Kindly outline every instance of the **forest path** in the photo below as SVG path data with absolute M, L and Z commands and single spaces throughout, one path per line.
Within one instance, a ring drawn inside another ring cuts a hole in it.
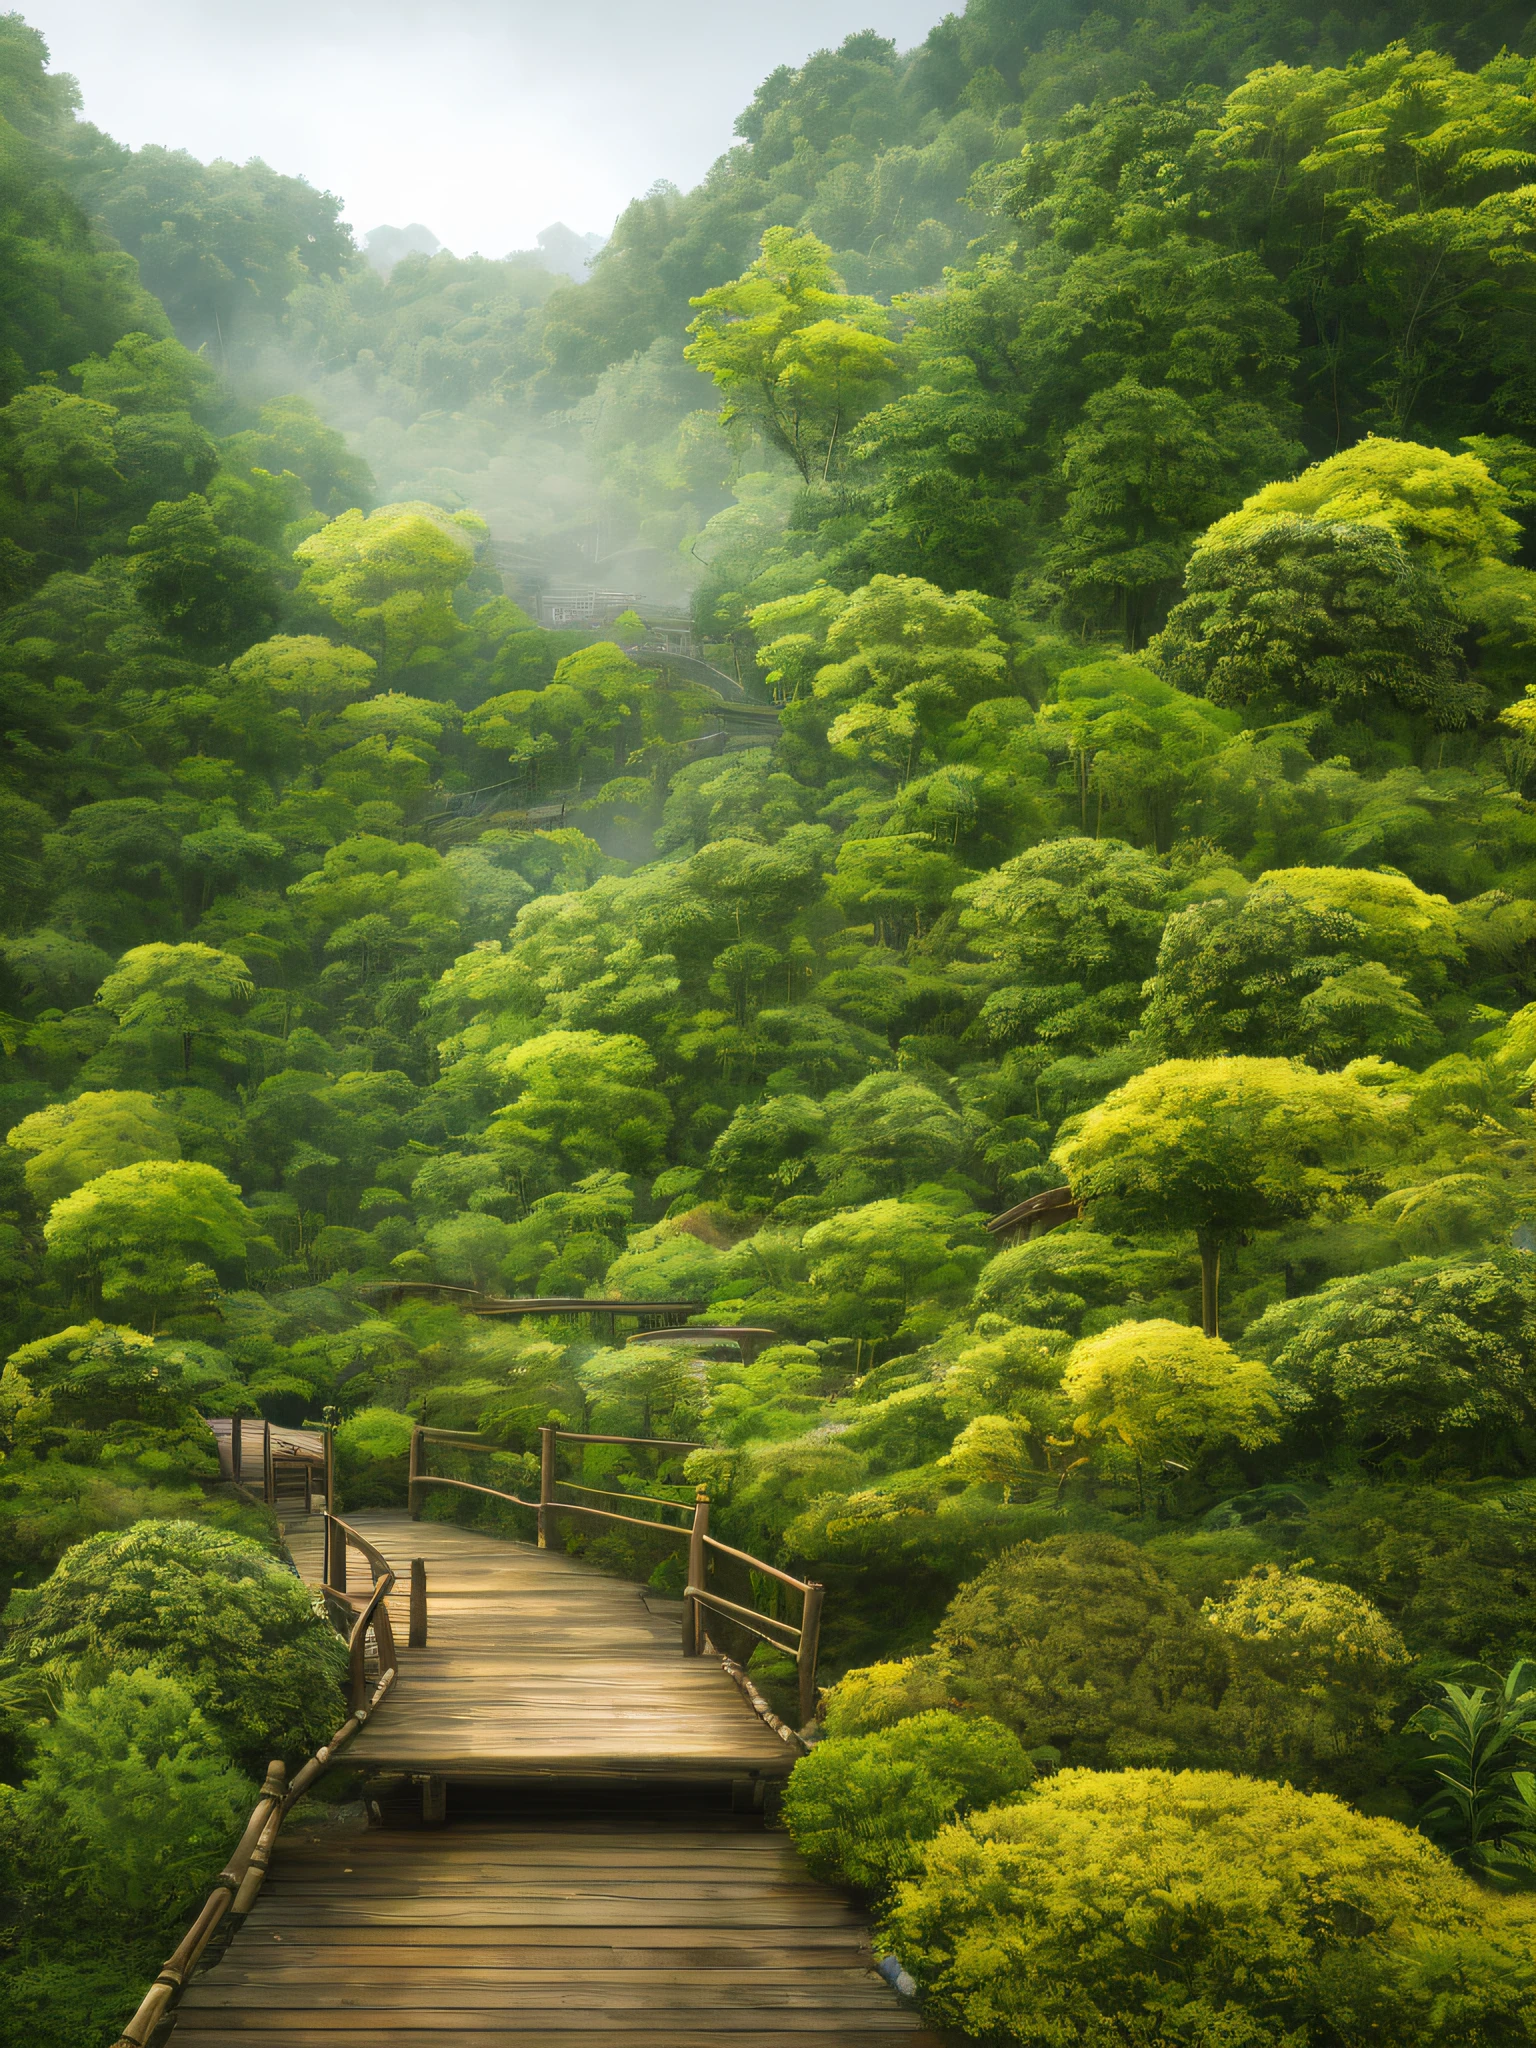
M 400 1648 L 399 1676 L 386 1706 L 358 1734 L 349 1748 L 349 1767 L 459 1780 L 588 1776 L 745 1780 L 751 1785 L 786 1776 L 797 1755 L 757 1715 L 714 1658 L 681 1655 L 681 1606 L 648 1598 L 647 1590 L 567 1555 L 396 1512 L 363 1510 L 347 1518 L 385 1557 L 398 1575 L 390 1606 L 396 1640 L 406 1645 L 411 1559 L 425 1560 L 429 1629 L 426 1649 Z M 290 1549 L 303 1576 L 318 1586 L 321 1570 L 320 1516 L 290 1519 Z
M 786 1774 L 794 1755 L 754 1712 L 713 1658 L 684 1659 L 674 1607 L 563 1554 L 390 1513 L 349 1517 L 400 1573 L 393 1620 L 403 1645 L 411 1557 L 427 1560 L 430 1646 L 400 1651 L 400 1675 L 389 1697 L 351 1745 L 346 1763 L 373 1776 L 385 1826 L 307 1824 L 302 1808 L 277 1842 L 267 1883 L 222 1961 L 190 1984 L 179 2007 L 174 2048 L 251 2048 L 259 2040 L 300 2048 L 350 2048 L 386 2036 L 442 2048 L 572 2048 L 578 2039 L 625 2048 L 778 2048 L 787 2041 L 845 2048 L 937 2047 L 876 1973 L 865 1918 L 841 1895 L 811 1879 L 790 1842 L 752 1810 L 757 1786 Z M 311 1584 L 321 1579 L 320 1516 L 288 1520 L 289 1550 Z M 446 1778 L 442 1826 L 422 1826 L 410 1781 Z

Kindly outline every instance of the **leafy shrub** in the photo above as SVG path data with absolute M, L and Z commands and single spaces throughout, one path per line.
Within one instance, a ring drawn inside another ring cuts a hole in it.
M 1410 1659 L 1400 1635 L 1372 1603 L 1349 1588 L 1266 1564 L 1247 1575 L 1221 1601 L 1207 1601 L 1202 1611 L 1207 1622 L 1227 1638 L 1232 1650 L 1232 1679 L 1221 1705 L 1220 1722 L 1227 1741 L 1251 1768 L 1332 1769 L 1353 1755 L 1370 1750 L 1391 1726 L 1395 1701 Z
M 294 1761 L 311 1753 L 337 1725 L 338 1686 L 346 1668 L 346 1649 L 295 1575 L 253 1542 L 184 1521 L 140 1521 L 123 1533 L 105 1532 L 73 1546 L 41 1588 L 14 1596 L 6 1617 L 15 1625 L 6 1655 L 12 1666 L 61 1669 L 67 1680 L 98 1682 L 114 1667 L 147 1667 L 179 1682 L 220 1734 L 235 1757 L 257 1772 L 275 1755 Z
M 917 1715 L 946 1706 L 951 1695 L 947 1676 L 937 1659 L 925 1658 L 893 1662 L 881 1662 L 851 1670 L 824 1694 L 821 1719 L 825 1733 L 830 1739 L 857 1736 L 882 1730 Z
M 904 1388 L 857 1415 L 843 1436 L 849 1448 L 869 1459 L 871 1471 L 880 1473 L 917 1467 L 949 1450 L 956 1434 L 956 1423 L 946 1411 L 944 1396 L 935 1385 Z
M 997 1254 L 980 1273 L 972 1304 L 977 1312 L 999 1314 L 1018 1324 L 1089 1334 L 1125 1318 L 1128 1303 L 1160 1304 L 1176 1293 L 1186 1279 L 1187 1259 L 1178 1251 L 1127 1245 L 1080 1224 L 1073 1224 Z
M 339 1492 L 347 1508 L 405 1505 L 409 1447 L 414 1424 L 411 1416 L 381 1406 L 364 1407 L 344 1422 L 336 1432 L 335 1451 Z
M 1209 1762 L 1218 1753 L 1214 1719 L 1229 1670 L 1225 1644 L 1155 1565 L 1131 1544 L 1106 1535 L 1078 1535 L 1019 1545 L 999 1558 L 957 1593 L 937 1631 L 937 1644 L 953 1668 L 955 1692 L 963 1699 L 1014 1728 L 1030 1751 L 1049 1744 L 1075 1763 Z
M 1110 2048 L 1111 2042 L 1229 2048 L 1299 2048 L 1310 2042 L 1371 2042 L 1385 2048 L 1510 2048 L 1531 2038 L 1530 1951 L 1536 1916 L 1527 1900 L 1499 1900 L 1477 1890 L 1428 1840 L 1392 1821 L 1360 1816 L 1332 1797 L 1217 1772 L 1066 1770 L 1028 1800 L 945 1828 L 928 1846 L 919 1876 L 901 1887 L 886 1932 L 937 2021 L 990 2041 L 1039 2048 Z
M 1419 1457 L 1447 1446 L 1455 1463 L 1494 1470 L 1528 1470 L 1531 1420 L 1536 1397 L 1530 1330 L 1536 1303 L 1536 1264 L 1527 1253 L 1504 1250 L 1485 1258 L 1421 1259 L 1336 1281 L 1321 1292 L 1272 1306 L 1248 1333 L 1244 1343 L 1271 1362 L 1278 1377 L 1303 1389 L 1313 1403 L 1315 1422 L 1330 1438 L 1370 1444 L 1378 1458 L 1384 1446 Z
M 794 1766 L 784 1800 L 784 1820 L 814 1875 L 875 1893 L 914 1866 L 918 1849 L 948 1820 L 1023 1792 L 1034 1782 L 1034 1767 L 1014 1735 L 991 1719 L 931 1710 L 874 1733 L 825 1741 Z
M 198 1708 L 185 1687 L 150 1670 L 113 1671 L 103 1685 L 65 1695 L 56 1718 L 39 1739 L 31 1775 L 18 1791 L 6 1787 L 0 1808 L 15 1885 L 30 1916 L 85 1931 L 103 1921 L 132 1931 L 173 1928 L 231 1851 L 257 1796 L 257 1785 L 231 1762 L 218 1731 Z

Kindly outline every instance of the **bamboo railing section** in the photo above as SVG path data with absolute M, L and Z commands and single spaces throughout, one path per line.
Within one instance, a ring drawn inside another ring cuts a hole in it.
M 205 1903 L 162 1968 L 113 2048 L 148 2048 L 162 2028 L 216 1932 L 227 1922 L 240 1923 L 256 1902 L 282 1821 L 385 1699 L 397 1675 L 395 1643 L 385 1600 L 396 1576 L 377 1550 L 352 1528 L 326 1512 L 326 1582 L 321 1588 L 329 1606 L 338 1605 L 352 1616 L 348 1629 L 350 1716 L 288 1783 L 285 1764 L 272 1761 L 259 1797 L 236 1848 L 215 1881 Z M 346 1545 L 353 1543 L 369 1565 L 373 1583 L 368 1597 L 346 1594 Z M 371 1631 L 378 1651 L 379 1677 L 370 1699 L 365 1673 L 366 1638 Z M 422 1631 L 425 1635 L 425 1587 L 422 1583 Z M 330 1583 L 334 1569 L 339 1572 L 340 1584 Z
M 683 1593 L 683 1655 L 696 1656 L 715 1651 L 705 1632 L 704 1613 L 715 1613 L 795 1658 L 801 1724 L 813 1719 L 816 1701 L 816 1676 L 824 1588 L 817 1582 L 806 1582 L 708 1535 L 710 1504 L 706 1489 L 699 1487 L 691 1507 L 685 1502 L 600 1488 L 582 1487 L 558 1478 L 557 1455 L 560 1444 L 625 1445 L 657 1451 L 687 1451 L 703 1447 L 696 1442 L 569 1432 L 548 1423 L 540 1427 L 540 1488 L 538 1500 L 426 1470 L 429 1446 L 438 1442 L 459 1450 L 493 1452 L 501 1448 L 474 1432 L 415 1427 L 409 1453 L 408 1504 L 412 1519 L 419 1519 L 424 1488 L 448 1487 L 501 1500 L 536 1512 L 538 1547 L 550 1547 L 560 1516 L 573 1515 L 608 1524 L 635 1527 L 688 1544 L 687 1582 Z M 710 1556 L 726 1557 L 800 1595 L 801 1617 L 798 1625 L 727 1599 L 708 1588 Z M 558 1498 L 557 1488 L 688 1514 L 687 1524 L 672 1524 Z

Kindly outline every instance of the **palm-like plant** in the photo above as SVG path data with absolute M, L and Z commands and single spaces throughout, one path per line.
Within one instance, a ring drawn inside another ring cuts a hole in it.
M 1440 1683 L 1441 1702 L 1424 1705 L 1408 1722 L 1404 1732 L 1424 1737 L 1429 1747 L 1417 1761 L 1419 1769 L 1432 1772 L 1440 1784 L 1422 1807 L 1419 1820 L 1458 1860 L 1478 1871 L 1510 1877 L 1536 1866 L 1536 1773 L 1521 1766 L 1536 1760 L 1536 1662 L 1520 1658 L 1496 1687 Z

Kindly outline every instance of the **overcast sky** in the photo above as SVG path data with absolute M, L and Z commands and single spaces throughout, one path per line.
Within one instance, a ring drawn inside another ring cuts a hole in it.
M 558 218 L 577 231 L 607 231 L 627 200 L 663 177 L 687 187 L 731 141 L 731 124 L 767 71 L 870 26 L 911 48 L 954 0 L 429 0 L 87 0 L 11 0 L 49 40 L 54 66 L 79 77 L 86 117 L 132 146 L 156 143 L 240 161 L 254 155 L 340 195 L 358 238 L 377 225 L 422 221 L 455 251 L 501 255 Z

